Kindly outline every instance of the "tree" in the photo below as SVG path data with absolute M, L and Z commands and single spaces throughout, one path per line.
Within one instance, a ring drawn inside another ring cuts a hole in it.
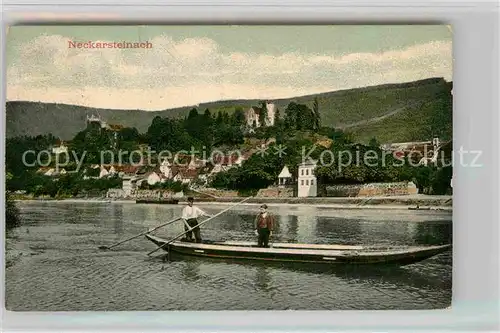
M 204 111 L 203 118 L 204 122 L 207 124 L 212 125 L 213 121 L 213 119 L 210 111 L 208 108 Z
M 197 109 L 195 108 L 194 108 L 190 110 L 187 118 L 188 120 L 192 119 L 197 118 L 199 114 L 198 113 Z
M 139 138 L 139 134 L 140 135 L 138 131 L 135 127 L 133 128 L 125 127 L 119 131 L 119 134 L 122 141 L 133 142 L 137 142 Z
M 152 149 L 158 152 L 168 150 L 174 153 L 180 150 L 189 150 L 196 142 L 185 129 L 185 128 L 181 120 L 177 120 L 166 118 L 155 117 L 151 125 L 146 132 L 148 144 L 152 147 Z
M 275 116 L 274 121 L 274 126 L 278 127 L 279 126 L 280 126 L 281 119 L 280 116 L 280 112 L 279 108 L 276 108 Z
M 221 111 L 218 111 L 216 115 L 215 123 L 218 125 L 221 125 L 224 121 L 223 116 Z
M 376 138 L 372 138 L 369 142 L 369 146 L 375 148 L 376 146 L 376 148 L 380 147 L 380 145 L 378 141 L 377 142 Z
M 15 203 L 12 199 L 10 191 L 6 190 L 5 194 L 6 202 L 5 212 L 6 230 L 13 228 L 19 225 L 21 221 L 20 218 L 20 213 L 18 208 Z M 11 180 L 13 176 L 9 173 L 7 173 L 6 178 L 7 181 Z
M 314 129 L 316 131 L 320 129 L 321 117 L 319 111 L 319 105 L 317 97 L 316 96 L 314 100 L 313 111 Z
M 260 105 L 258 117 L 259 117 L 259 123 L 262 125 L 260 126 L 265 126 L 267 121 L 266 122 L 268 115 L 267 105 L 265 101 L 260 101 Z
M 217 126 L 214 136 L 214 145 L 217 146 L 226 144 L 231 146 L 241 144 L 245 141 L 244 140 L 242 129 L 239 127 L 232 126 L 225 124 L 221 124 L 223 125 Z
M 236 107 L 235 110 L 233 118 L 233 122 L 235 126 L 241 126 L 245 124 L 245 115 L 243 109 L 240 107 Z
M 287 129 L 304 130 L 314 130 L 316 122 L 313 110 L 303 104 L 298 104 L 294 102 L 290 102 L 287 107 L 285 111 L 285 126 Z

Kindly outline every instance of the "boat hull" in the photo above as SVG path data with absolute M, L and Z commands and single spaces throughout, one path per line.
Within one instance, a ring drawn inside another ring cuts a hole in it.
M 287 247 L 282 242 L 278 247 L 262 248 L 245 244 L 240 246 L 228 242 L 196 243 L 177 241 L 167 245 L 163 249 L 171 254 L 175 253 L 183 255 L 224 259 L 242 259 L 264 261 L 287 262 L 315 263 L 320 264 L 357 264 L 361 265 L 370 264 L 386 264 L 405 265 L 412 264 L 427 259 L 450 249 L 452 245 L 447 245 L 420 247 L 409 247 L 405 249 L 371 248 L 373 247 L 351 246 L 333 245 L 331 250 L 327 245 L 318 247 L 313 244 L 288 244 L 292 247 Z M 159 246 L 165 245 L 168 241 L 146 233 L 146 238 Z

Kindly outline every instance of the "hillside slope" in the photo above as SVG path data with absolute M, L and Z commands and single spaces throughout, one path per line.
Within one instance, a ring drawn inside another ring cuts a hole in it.
M 314 98 L 318 98 L 319 106 L 323 125 L 343 128 L 354 133 L 356 138 L 364 142 L 375 136 L 379 142 L 428 139 L 428 135 L 451 136 L 452 120 L 451 93 L 452 84 L 441 78 L 432 78 L 424 80 L 400 84 L 392 84 L 345 90 L 298 97 L 274 100 L 283 115 L 286 107 L 291 101 L 312 106 Z M 177 118 L 186 116 L 192 106 L 159 111 L 123 110 L 99 109 L 73 105 L 16 101 L 6 103 L 6 137 L 44 134 L 51 133 L 65 140 L 73 138 L 76 133 L 84 128 L 86 115 L 99 114 L 106 122 L 136 128 L 141 132 L 145 132 L 155 116 Z M 211 112 L 224 111 L 232 112 L 236 106 L 246 108 L 258 104 L 259 100 L 230 100 L 203 103 L 196 107 L 201 112 L 208 108 Z

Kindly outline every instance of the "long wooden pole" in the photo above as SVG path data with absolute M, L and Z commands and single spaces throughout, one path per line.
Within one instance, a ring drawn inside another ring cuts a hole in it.
M 152 229 L 141 233 L 135 236 L 131 237 L 127 239 L 114 244 L 110 246 L 99 246 L 99 249 L 110 249 L 116 246 L 136 238 L 151 232 L 165 226 L 173 223 L 181 219 L 181 217 L 178 217 L 176 218 L 158 226 Z
M 248 200 L 252 198 L 253 197 L 249 197 L 245 199 L 232 206 L 231 206 L 216 214 L 204 221 L 198 224 L 198 227 L 217 217 L 235 207 Z M 190 229 L 179 234 L 161 246 L 154 250 L 148 253 L 147 255 L 150 255 L 159 250 L 162 249 L 188 232 L 193 230 L 195 228 L 188 228 Z

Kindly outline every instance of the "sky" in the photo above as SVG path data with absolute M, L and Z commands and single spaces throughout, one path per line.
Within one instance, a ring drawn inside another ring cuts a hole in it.
M 7 101 L 15 100 L 66 103 L 101 108 L 124 109 L 159 110 L 213 101 L 232 99 L 276 99 L 380 84 L 408 82 L 433 77 L 444 77 L 447 81 L 452 81 L 452 31 L 447 25 L 371 25 L 287 26 L 187 26 L 15 26 L 8 29 L 6 45 L 7 80 Z M 150 42 L 151 48 L 71 48 L 70 42 L 95 42 L 93 43 Z

